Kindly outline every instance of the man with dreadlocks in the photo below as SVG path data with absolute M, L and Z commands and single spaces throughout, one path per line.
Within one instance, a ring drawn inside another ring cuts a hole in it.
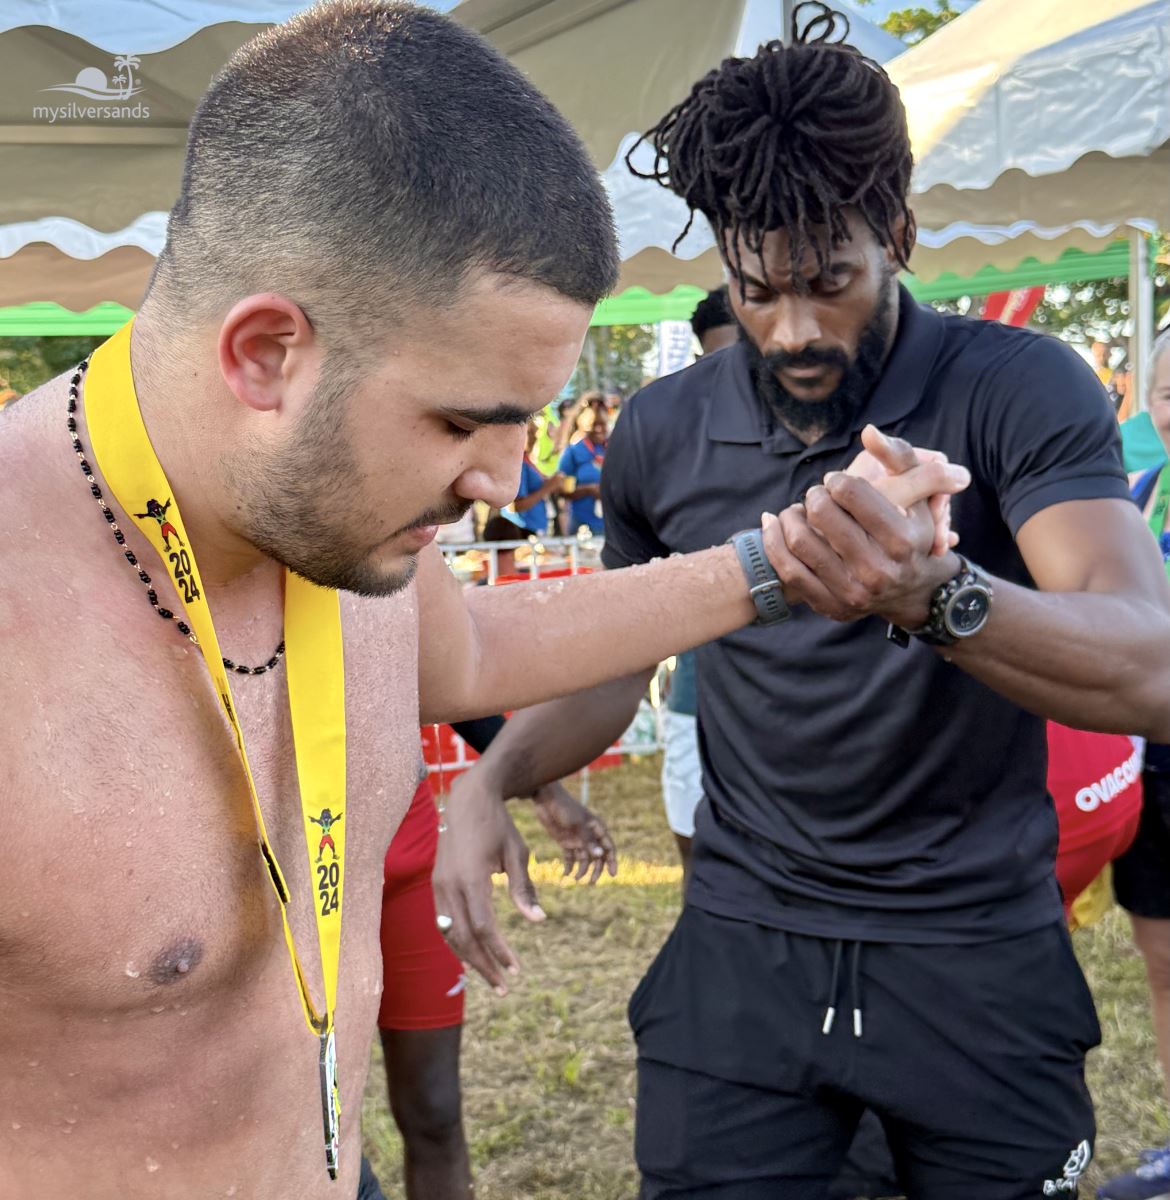
M 1091 1154 L 1095 1125 L 1082 1067 L 1100 1029 L 1070 946 L 1053 869 L 1058 827 L 1045 787 L 1044 715 L 1078 727 L 1154 735 L 1170 716 L 1170 589 L 1127 491 L 1114 419 L 1094 374 L 1056 339 L 920 308 L 896 282 L 916 239 L 907 197 L 912 162 L 901 98 L 880 67 L 837 39 L 836 17 L 818 5 L 815 29 L 714 69 L 648 135 L 655 177 L 711 223 L 726 265 L 740 342 L 642 390 L 615 428 L 603 482 L 609 569 L 719 543 L 776 509 L 784 544 L 777 564 L 783 600 L 759 571 L 761 622 L 698 649 L 698 727 L 706 798 L 697 811 L 691 880 L 680 922 L 629 1004 L 638 1050 L 637 1152 L 644 1200 L 822 1200 L 865 1108 L 882 1117 L 907 1194 L 929 1200 L 998 1200 L 1074 1194 Z M 646 678 L 518 714 L 476 768 L 487 805 L 574 770 L 624 725 Z M 970 466 L 973 486 L 952 501 L 958 548 L 910 545 L 907 520 L 866 482 L 889 453 L 886 432 Z M 865 447 L 864 478 L 846 472 Z

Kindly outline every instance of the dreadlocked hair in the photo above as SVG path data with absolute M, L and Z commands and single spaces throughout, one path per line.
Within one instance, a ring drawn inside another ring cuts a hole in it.
M 849 239 L 844 209 L 856 209 L 883 247 L 891 248 L 900 266 L 906 268 L 914 237 L 907 196 L 913 162 L 900 94 L 883 69 L 846 42 L 849 20 L 818 0 L 808 0 L 796 6 L 792 21 L 792 45 L 769 41 L 751 58 L 729 58 L 695 84 L 687 98 L 670 110 L 626 155 L 627 166 L 636 175 L 659 182 L 687 202 L 691 215 L 671 250 L 677 249 L 700 211 L 710 221 L 722 256 L 729 259 L 744 291 L 740 243 L 763 264 L 762 247 L 767 232 L 782 229 L 788 233 L 793 279 L 799 281 L 799 265 L 811 245 L 819 270 L 825 271 L 831 248 Z M 632 158 L 644 141 L 654 149 L 654 163 L 648 172 L 634 166 Z M 893 233 L 898 217 L 905 222 L 899 238 Z

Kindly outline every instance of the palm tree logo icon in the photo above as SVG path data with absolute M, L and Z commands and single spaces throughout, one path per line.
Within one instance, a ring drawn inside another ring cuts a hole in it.
M 40 90 L 69 92 L 98 100 L 124 100 L 141 92 L 144 88 L 134 72 L 141 64 L 140 58 L 132 54 L 117 55 L 114 60 L 114 76 L 108 80 L 104 71 L 96 67 L 84 67 L 72 82 L 54 85 Z
M 112 83 L 123 87 L 122 98 L 130 97 L 135 91 L 134 69 L 140 66 L 140 60 L 136 55 L 129 54 L 116 56 L 114 63 L 115 74 Z

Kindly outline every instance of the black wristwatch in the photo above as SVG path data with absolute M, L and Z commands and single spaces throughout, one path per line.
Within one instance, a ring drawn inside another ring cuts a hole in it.
M 749 587 L 750 594 L 757 611 L 755 624 L 764 626 L 777 624 L 788 619 L 791 613 L 783 594 L 782 583 L 770 562 L 764 549 L 762 532 L 759 528 L 739 532 L 728 539 L 728 543 L 734 546 Z
M 908 630 L 890 625 L 886 637 L 903 647 L 909 645 L 909 637 L 914 636 L 928 645 L 949 646 L 980 632 L 989 618 L 993 600 L 992 581 L 976 566 L 959 555 L 960 568 L 956 575 L 936 589 L 931 598 L 927 621 L 920 627 Z

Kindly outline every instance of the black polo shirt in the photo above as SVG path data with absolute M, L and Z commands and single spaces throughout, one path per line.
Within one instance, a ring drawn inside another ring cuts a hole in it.
M 700 742 L 706 799 L 698 811 L 690 902 L 715 913 L 813 935 L 908 942 L 983 940 L 1025 931 L 1062 917 L 1053 870 L 1058 827 L 1046 784 L 1045 724 L 917 642 L 903 650 L 888 642 L 879 618 L 836 624 L 801 606 L 779 627 L 748 627 L 697 650 Z M 1075 353 L 1054 338 L 989 322 L 943 316 L 901 292 L 897 338 L 880 381 L 854 428 L 806 447 L 778 423 L 753 390 L 743 346 L 735 346 L 648 386 L 629 403 L 613 433 L 603 476 L 607 568 L 710 547 L 792 503 L 829 471 L 845 468 L 860 450 L 860 431 L 867 422 L 970 467 L 974 483 L 953 502 L 952 519 L 963 553 L 998 578 L 1032 585 L 1013 536 L 1039 510 L 1069 500 L 1128 497 L 1116 422 L 1097 378 Z

